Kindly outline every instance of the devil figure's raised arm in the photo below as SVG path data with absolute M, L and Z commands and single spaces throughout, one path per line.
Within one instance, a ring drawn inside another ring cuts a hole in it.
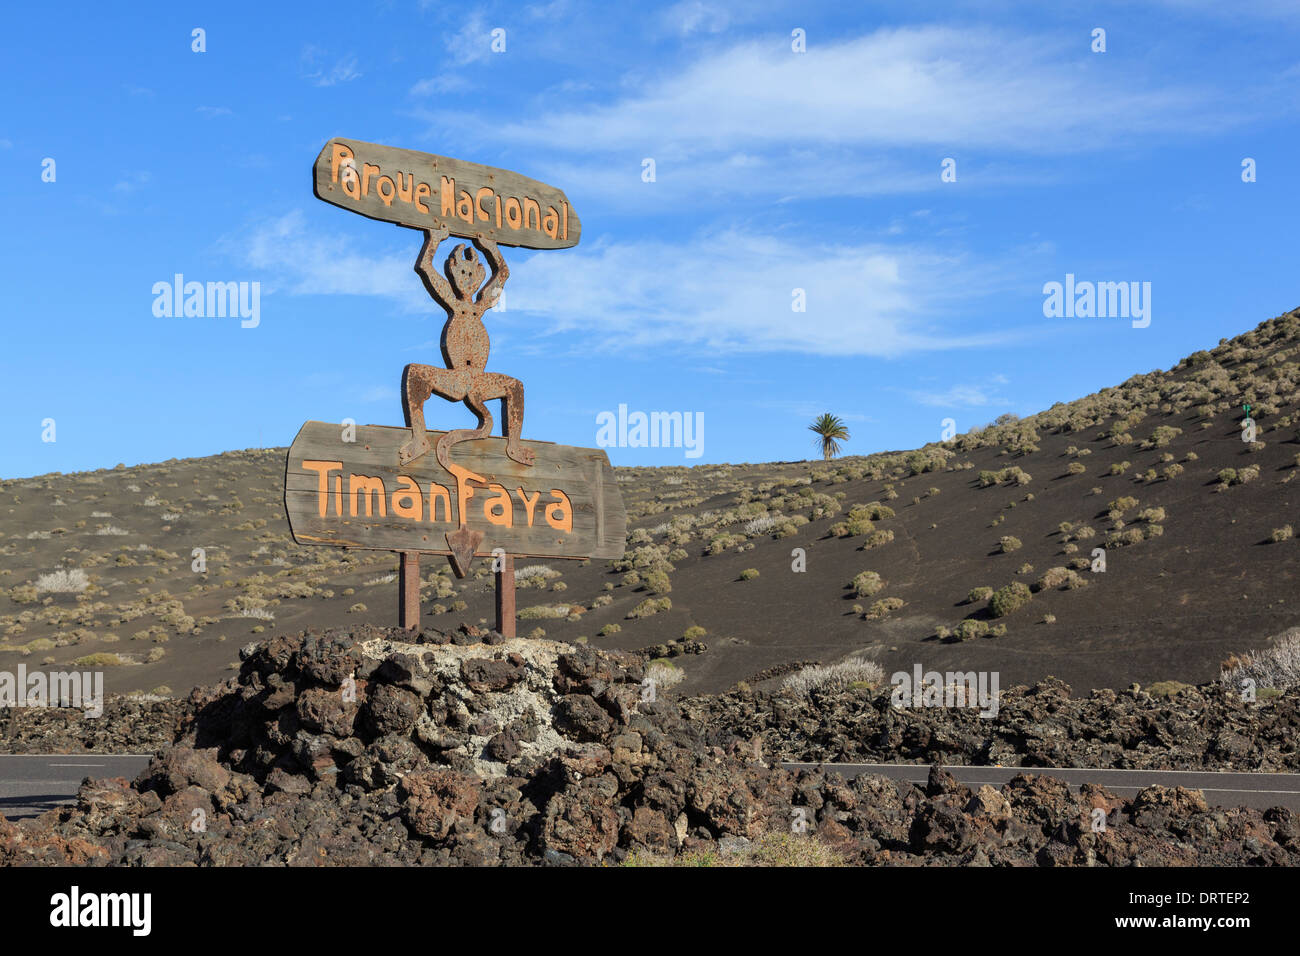
M 481 303 L 490 308 L 495 305 L 504 284 L 509 276 L 509 268 L 499 250 L 495 241 L 488 239 L 474 239 L 474 244 L 491 262 L 493 270 L 492 276 L 483 287 L 476 299 L 476 303 Z

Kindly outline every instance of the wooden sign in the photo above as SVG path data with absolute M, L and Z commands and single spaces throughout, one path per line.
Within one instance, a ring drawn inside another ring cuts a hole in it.
M 495 556 L 498 632 L 515 637 L 514 558 L 620 558 L 625 550 L 626 513 L 606 452 L 523 439 L 524 387 L 517 378 L 488 369 L 489 339 L 482 315 L 498 302 L 510 272 L 497 245 L 545 249 L 569 248 L 580 242 L 581 224 L 562 191 L 510 171 L 416 151 L 336 138 L 326 144 L 314 163 L 314 191 L 319 199 L 368 217 L 424 231 L 424 240 L 415 268 L 430 295 L 447 313 L 440 344 L 445 367 L 412 362 L 403 370 L 401 396 L 406 428 L 306 423 L 292 444 L 286 461 L 285 504 L 292 534 L 297 543 L 396 551 L 399 555 L 399 625 L 417 628 L 420 609 L 420 554 L 447 554 L 456 577 L 465 577 L 475 556 Z M 433 396 L 465 404 L 479 421 L 476 429 L 428 432 L 424 404 Z M 450 234 L 473 242 L 454 246 L 440 271 L 435 263 L 438 247 Z M 487 402 L 502 401 L 504 438 L 490 438 L 493 421 Z
M 528 440 L 535 457 L 530 466 L 508 458 L 504 438 L 483 438 L 457 445 L 457 460 L 444 469 L 433 454 L 399 465 L 399 448 L 412 437 L 407 428 L 307 422 L 301 429 L 288 452 L 285 482 L 285 504 L 293 537 L 297 543 L 452 555 L 446 536 L 464 527 L 484 535 L 473 554 L 488 557 L 498 548 L 510 555 L 544 558 L 619 558 L 625 553 L 626 515 L 613 470 L 604 451 Z M 436 443 L 442 432 L 428 433 Z M 355 441 L 342 440 L 350 431 Z
M 328 142 L 317 157 L 314 167 L 314 193 L 321 200 L 374 219 L 431 231 L 446 229 L 450 235 L 471 239 L 488 239 L 503 245 L 540 249 L 560 249 L 577 245 L 582 225 L 563 191 L 511 171 L 437 155 L 336 137 Z

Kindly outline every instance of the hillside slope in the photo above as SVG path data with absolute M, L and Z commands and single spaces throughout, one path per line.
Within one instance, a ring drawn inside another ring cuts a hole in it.
M 1300 545 L 1285 529 L 1300 526 L 1300 441 L 1300 310 L 1179 363 L 1025 419 L 1011 419 L 919 450 L 815 463 L 617 469 L 630 517 L 628 555 L 622 562 L 523 564 L 519 632 L 616 649 L 650 648 L 681 666 L 681 691 L 712 691 L 770 676 L 793 663 L 866 652 L 886 667 L 999 671 L 1003 688 L 1053 675 L 1081 688 L 1215 677 L 1220 661 L 1300 622 L 1296 580 Z M 269 449 L 136 467 L 0 481 L 0 667 L 104 667 L 109 691 L 160 689 L 177 693 L 227 676 L 241 645 L 273 633 L 341 623 L 392 624 L 396 615 L 395 555 L 295 546 L 288 534 L 281 501 L 284 449 Z M 442 629 L 492 620 L 492 586 L 486 561 L 464 582 L 430 561 L 423 595 L 426 625 Z M 1242 441 L 1242 405 L 1249 403 L 1257 426 L 1257 442 Z M 1106 572 L 1091 570 L 1096 547 L 1105 547 Z M 972 591 L 978 587 L 1004 591 L 995 601 Z M 203 549 L 205 570 L 193 569 L 197 548 Z

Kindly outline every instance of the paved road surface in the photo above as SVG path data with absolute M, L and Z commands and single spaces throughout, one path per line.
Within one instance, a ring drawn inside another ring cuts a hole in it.
M 1177 786 L 1202 790 L 1208 804 L 1223 807 L 1250 807 L 1263 809 L 1278 805 L 1300 811 L 1300 774 L 1069 768 L 1030 768 L 975 766 L 947 766 L 947 770 L 961 783 L 974 787 L 987 784 L 999 787 L 1021 772 L 1062 779 L 1075 791 L 1081 783 L 1097 783 L 1119 796 L 1130 798 L 1143 788 L 1150 785 Z M 924 784 L 928 777 L 929 765 L 782 763 L 788 769 L 820 769 L 839 773 L 849 779 L 865 773 L 883 775 L 892 779 Z
M 149 755 L 0 755 L 0 813 L 9 819 L 35 816 L 58 805 L 72 802 L 83 779 L 88 776 L 102 778 L 122 776 L 132 780 L 146 767 L 151 759 Z

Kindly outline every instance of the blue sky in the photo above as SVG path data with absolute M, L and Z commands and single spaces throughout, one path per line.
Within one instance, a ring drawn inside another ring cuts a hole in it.
M 507 311 L 487 313 L 494 368 L 526 385 L 525 438 L 594 446 L 601 410 L 703 412 L 703 456 L 687 460 L 683 448 L 609 449 L 615 465 L 795 460 L 816 454 L 806 423 L 823 410 L 847 419 L 852 454 L 938 441 L 944 417 L 964 432 L 1005 412 L 1028 414 L 1159 367 L 1300 305 L 1296 251 L 1300 171 L 1300 6 L 1288 2 L 964 3 L 672 3 L 431 4 L 411 1 L 373 4 L 249 4 L 11 6 L 0 42 L 0 193 L 8 221 L 0 236 L 4 333 L 0 374 L 0 478 L 288 444 L 306 419 L 401 425 L 397 381 L 406 362 L 437 362 L 442 317 L 413 272 L 419 234 L 353 215 L 313 198 L 309 171 L 331 136 L 380 142 L 508 168 L 564 189 L 584 222 L 580 246 L 562 251 L 508 250 Z M 1080 280 L 1151 283 L 1151 325 L 1135 329 L 1126 318 L 1045 318 L 1043 286 L 1070 273 Z M 179 272 L 188 280 L 260 282 L 260 319 L 155 317 L 153 286 Z M 432 399 L 427 412 L 433 428 L 471 424 L 469 411 Z M 1256 160 L 1257 181 L 1242 182 L 1243 159 Z M 205 30 L 206 52 L 192 52 L 192 29 Z M 1094 28 L 1105 29 L 1106 52 L 1092 52 Z M 792 311 L 793 289 L 805 290 L 806 312 Z M 956 160 L 956 181 L 941 181 L 946 158 Z M 55 419 L 55 442 L 42 441 L 44 419 Z M 505 52 L 491 50 L 495 28 L 505 30 Z M 44 159 L 55 160 L 54 182 L 41 181 Z M 644 159 L 655 159 L 655 181 L 642 181 Z M 806 51 L 792 50 L 793 30 L 805 31 Z

